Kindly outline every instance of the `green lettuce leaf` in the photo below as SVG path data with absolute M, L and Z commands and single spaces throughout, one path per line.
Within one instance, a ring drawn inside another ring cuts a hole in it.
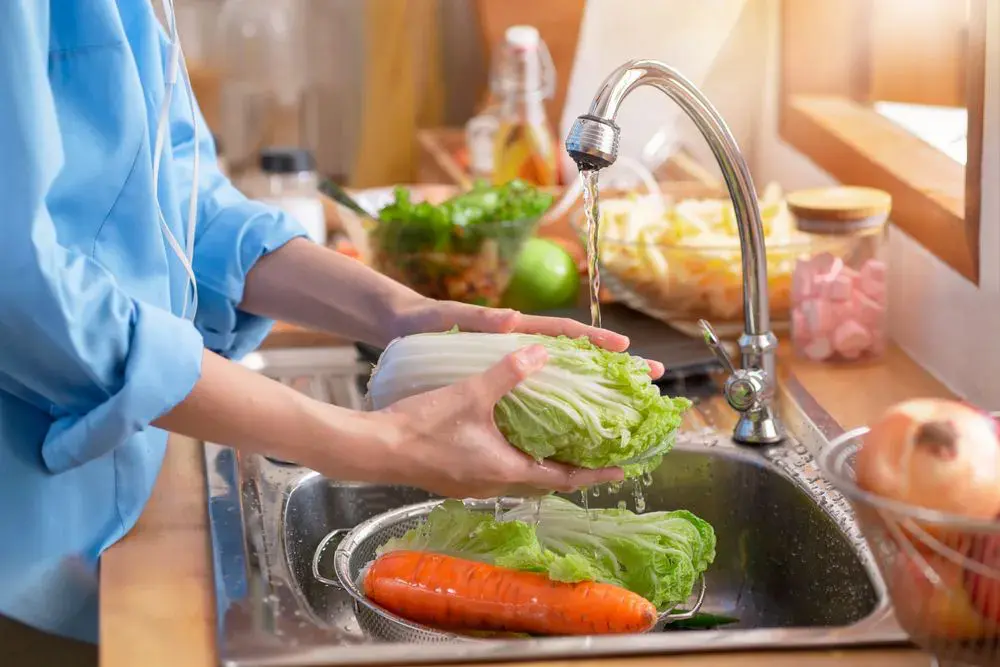
M 659 608 L 680 604 L 689 598 L 698 578 L 715 559 L 716 538 L 712 526 L 689 511 L 681 510 L 636 514 L 626 509 L 600 509 L 587 511 L 560 497 L 550 496 L 542 499 L 536 533 L 539 543 L 562 560 L 575 557 L 586 561 L 595 573 L 595 579 L 624 587 L 643 596 Z M 507 520 L 524 519 L 529 510 L 522 505 L 504 514 Z M 557 574 L 550 571 L 550 576 L 557 579 Z

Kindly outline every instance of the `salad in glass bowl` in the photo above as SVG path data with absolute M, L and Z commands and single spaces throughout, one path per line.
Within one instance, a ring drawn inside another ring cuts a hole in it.
M 364 209 L 370 211 L 373 217 L 359 220 L 365 231 L 362 253 L 363 260 L 377 270 L 427 297 L 497 307 L 512 277 L 516 261 L 526 241 L 534 234 L 539 219 L 552 204 L 553 195 L 515 179 L 498 187 L 481 181 L 467 191 L 445 197 L 421 197 L 422 188 L 397 187 L 366 191 L 355 198 Z
M 734 208 L 730 199 L 686 199 L 678 201 L 667 195 L 632 195 L 601 200 L 598 248 L 602 282 L 616 300 L 659 319 L 690 335 L 699 335 L 698 319 L 710 321 L 720 336 L 732 338 L 743 332 L 743 314 L 741 250 Z M 772 328 L 787 329 L 790 314 L 792 275 L 797 259 L 825 250 L 839 256 L 850 251 L 850 244 L 799 232 L 786 206 L 780 186 L 770 183 L 759 200 L 764 230 Z M 585 242 L 587 225 L 581 213 L 575 216 L 572 223 Z

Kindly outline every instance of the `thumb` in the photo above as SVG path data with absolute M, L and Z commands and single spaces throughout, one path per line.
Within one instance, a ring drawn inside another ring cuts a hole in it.
M 543 346 L 535 344 L 518 350 L 509 354 L 485 371 L 474 380 L 477 387 L 477 396 L 491 408 L 504 396 L 518 386 L 523 380 L 543 367 L 548 359 L 547 352 Z

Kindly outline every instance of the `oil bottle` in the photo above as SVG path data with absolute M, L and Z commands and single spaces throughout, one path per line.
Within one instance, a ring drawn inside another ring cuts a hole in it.
M 544 103 L 554 92 L 555 74 L 550 55 L 536 28 L 522 25 L 509 27 L 495 60 L 491 81 L 497 123 L 494 138 L 493 182 L 500 185 L 514 179 L 520 179 L 537 186 L 553 186 L 558 184 L 559 178 L 555 133 L 547 117 Z

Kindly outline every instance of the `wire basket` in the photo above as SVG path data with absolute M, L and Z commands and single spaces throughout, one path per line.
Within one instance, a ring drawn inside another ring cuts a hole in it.
M 322 583 L 342 589 L 353 598 L 356 618 L 362 630 L 372 639 L 389 642 L 432 643 L 445 642 L 477 642 L 485 639 L 442 631 L 409 621 L 394 614 L 367 599 L 359 584 L 364 570 L 376 557 L 377 549 L 393 538 L 398 538 L 424 521 L 429 513 L 444 500 L 434 500 L 402 507 L 376 516 L 349 530 L 334 530 L 319 543 L 314 554 L 312 565 L 313 576 Z M 656 628 L 662 628 L 666 623 L 694 618 L 703 603 L 706 592 L 705 579 L 701 576 L 695 601 L 688 610 L 667 609 L 659 615 Z M 523 499 L 506 498 L 497 500 L 464 500 L 465 506 L 472 510 L 492 512 L 509 509 L 523 503 Z M 323 553 L 336 538 L 340 538 L 333 555 L 336 580 L 325 576 L 319 571 Z
M 899 623 L 915 643 L 932 654 L 941 666 L 1000 666 L 1000 522 L 965 518 L 890 500 L 867 492 L 856 485 L 854 462 L 868 428 L 863 427 L 848 432 L 834 440 L 818 459 L 824 476 L 850 500 L 862 531 L 874 555 L 889 592 Z

